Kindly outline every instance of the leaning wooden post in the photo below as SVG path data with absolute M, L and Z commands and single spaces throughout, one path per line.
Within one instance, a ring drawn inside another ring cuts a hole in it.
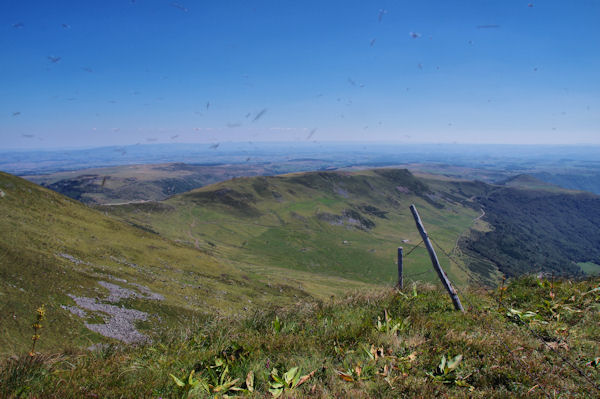
M 403 288 L 403 247 L 398 247 L 398 285 L 397 283 L 398 288 L 402 290 Z
M 439 263 L 437 256 L 426 231 L 423 225 L 415 205 L 414 204 L 409 207 L 412 213 L 416 224 L 428 251 L 433 265 L 442 283 L 448 292 L 453 302 L 455 309 L 464 312 L 464 309 L 456 292 Z

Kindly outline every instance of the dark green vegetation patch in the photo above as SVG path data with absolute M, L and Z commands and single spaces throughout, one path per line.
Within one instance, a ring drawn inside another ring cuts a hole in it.
M 501 188 L 478 200 L 485 211 L 485 218 L 493 227 L 493 231 L 475 234 L 468 244 L 468 248 L 481 256 L 494 262 L 506 275 L 513 276 L 533 271 L 544 271 L 565 275 L 577 275 L 582 272 L 576 262 L 588 262 L 600 263 L 600 197 L 590 194 L 569 194 Z

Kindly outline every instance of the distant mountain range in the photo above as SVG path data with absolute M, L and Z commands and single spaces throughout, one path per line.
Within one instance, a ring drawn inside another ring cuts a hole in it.
M 326 170 L 357 170 L 378 167 L 398 167 L 470 180 L 479 180 L 490 183 L 497 183 L 521 174 L 527 174 L 545 182 L 568 189 L 600 193 L 600 146 L 546 146 L 431 144 L 425 145 L 389 143 L 322 143 L 308 142 L 262 143 L 244 142 L 238 143 L 201 144 L 167 144 L 116 146 L 99 148 L 32 151 L 0 151 L 0 170 L 21 176 L 88 203 L 101 203 L 164 199 L 168 196 L 237 176 L 272 175 L 301 171 Z

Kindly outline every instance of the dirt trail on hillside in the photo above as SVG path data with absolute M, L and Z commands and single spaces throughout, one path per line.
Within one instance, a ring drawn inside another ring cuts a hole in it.
M 196 220 L 194 218 L 193 220 L 190 224 L 190 230 L 188 230 L 188 234 L 191 239 L 194 240 L 194 245 L 196 249 L 200 249 L 199 240 L 195 237 L 193 236 L 192 231 L 196 224 Z

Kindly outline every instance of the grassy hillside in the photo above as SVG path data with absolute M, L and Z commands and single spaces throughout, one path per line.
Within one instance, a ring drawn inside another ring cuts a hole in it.
M 542 180 L 568 189 L 577 190 L 583 190 L 595 193 L 600 195 L 600 174 L 596 168 L 577 170 L 574 174 L 573 169 L 560 170 L 553 173 L 545 172 L 540 172 L 533 174 L 538 178 Z
M 107 326 L 120 333 L 126 340 L 140 338 L 136 330 L 151 337 L 154 331 L 182 323 L 200 314 L 235 313 L 274 302 L 286 304 L 308 295 L 323 297 L 342 292 L 349 287 L 362 287 L 366 284 L 335 277 L 315 276 L 299 272 L 292 276 L 284 270 L 265 266 L 259 269 L 208 254 L 204 251 L 166 239 L 148 229 L 144 230 L 116 220 L 73 200 L 14 176 L 0 172 L 0 354 L 25 351 L 31 343 L 31 315 L 42 303 L 47 305 L 48 324 L 40 349 L 76 346 L 87 346 L 100 341 L 119 342 L 101 335 Z
M 354 172 L 313 172 L 270 177 L 238 178 L 185 193 L 161 202 L 103 207 L 99 208 L 137 225 L 146 226 L 169 238 L 227 259 L 253 264 L 258 268 L 268 265 L 325 276 L 337 276 L 359 281 L 392 284 L 397 277 L 396 254 L 397 246 L 404 246 L 406 253 L 421 241 L 409 208 L 414 202 L 420 211 L 429 233 L 446 252 L 452 252 L 462 267 L 465 261 L 456 250 L 457 240 L 469 231 L 480 214 L 478 206 L 469 199 L 474 195 L 481 195 L 488 187 L 483 184 L 445 180 L 419 179 L 406 170 L 380 169 Z M 419 247 L 404 260 L 407 277 L 430 281 L 437 280 L 425 248 Z M 471 277 L 479 281 L 496 281 L 495 268 L 483 268 L 472 277 L 442 255 L 440 259 L 453 280 L 459 284 L 467 283 Z
M 475 398 L 594 398 L 600 394 L 600 279 L 577 282 L 544 280 L 528 277 L 513 281 L 501 292 L 468 291 L 465 314 L 454 312 L 445 293 L 420 283 L 402 292 L 388 290 L 354 294 L 331 301 L 299 301 L 291 306 L 266 308 L 244 317 L 204 318 L 167 332 L 150 345 L 102 348 L 93 352 L 44 352 L 31 357 L 25 354 L 4 360 L 0 367 L 0 397 L 92 398 L 147 397 L 159 398 L 246 397 L 326 398 L 337 397 L 367 398 L 430 397 Z M 171 374 L 180 380 L 181 388 Z
M 541 180 L 533 176 L 525 174 L 520 174 L 509 178 L 497 184 L 505 186 L 519 189 L 532 190 L 537 190 L 557 192 L 568 192 L 569 190 L 563 188 L 547 182 Z
M 164 201 L 92 208 L 8 174 L 0 174 L 0 312 L 0 347 L 5 354 L 23 350 L 30 344 L 31 332 L 27 332 L 33 310 L 45 302 L 51 322 L 41 349 L 65 346 L 86 346 L 98 342 L 137 342 L 154 337 L 161 329 L 183 324 L 202 314 L 242 314 L 274 304 L 285 305 L 306 297 L 327 298 L 353 289 L 393 285 L 396 279 L 396 247 L 405 247 L 405 280 L 438 282 L 426 251 L 419 245 L 420 239 L 408 207 L 415 202 L 435 244 L 442 264 L 454 283 L 462 288 L 470 283 L 495 285 L 501 272 L 510 275 L 542 270 L 573 274 L 581 273 L 580 264 L 589 274 L 600 261 L 598 250 L 600 199 L 594 195 L 517 189 L 426 175 L 417 177 L 405 170 L 381 169 L 352 172 L 313 172 L 270 177 L 238 178 L 181 194 Z
M 396 277 L 396 247 L 402 245 L 408 254 L 420 240 L 408 208 L 411 203 L 416 204 L 431 236 L 434 240 L 442 263 L 452 279 L 459 285 L 471 282 L 494 284 L 500 272 L 510 276 L 537 271 L 576 276 L 584 271 L 577 264 L 599 263 L 600 233 L 600 197 L 588 193 L 574 192 L 544 183 L 528 176 L 515 177 L 501 186 L 424 174 L 414 175 L 402 169 L 377 169 L 351 172 L 314 172 L 271 177 L 239 178 L 182 194 L 161 202 L 107 207 L 101 208 L 137 225 L 145 226 L 175 240 L 226 258 L 258 265 L 268 265 L 368 282 L 391 284 Z M 436 281 L 426 251 L 420 246 L 405 259 L 406 276 L 427 281 Z

